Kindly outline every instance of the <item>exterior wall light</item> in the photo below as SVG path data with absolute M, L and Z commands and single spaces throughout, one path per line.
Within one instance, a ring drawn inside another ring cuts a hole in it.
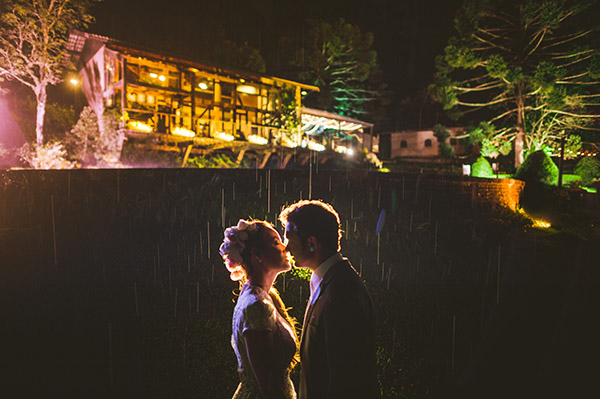
M 258 94 L 258 91 L 256 87 L 248 85 L 239 85 L 236 90 L 239 92 L 247 94 L 254 95 Z
M 195 136 L 195 132 L 192 131 L 181 127 L 176 127 L 172 130 L 172 134 L 185 137 L 193 137 Z
M 268 144 L 268 139 L 260 136 L 254 135 L 249 135 L 247 138 L 248 141 L 255 144 L 265 145 Z

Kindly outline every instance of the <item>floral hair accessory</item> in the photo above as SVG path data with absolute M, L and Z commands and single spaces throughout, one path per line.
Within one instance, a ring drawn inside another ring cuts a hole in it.
M 227 269 L 230 273 L 230 278 L 234 281 L 239 281 L 246 275 L 242 265 L 243 263 L 243 258 L 242 254 L 246 247 L 245 241 L 248 239 L 248 233 L 251 233 L 257 230 L 257 225 L 248 220 L 240 219 L 237 225 L 227 228 L 224 233 L 224 240 L 220 247 L 219 251 L 223 258 Z

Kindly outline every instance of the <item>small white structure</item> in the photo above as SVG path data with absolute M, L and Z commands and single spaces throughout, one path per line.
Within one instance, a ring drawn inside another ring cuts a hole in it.
M 408 130 L 398 132 L 382 133 L 381 136 L 390 135 L 390 158 L 393 159 L 397 157 L 416 158 L 435 158 L 439 156 L 439 143 L 432 130 Z M 465 131 L 464 128 L 446 128 L 450 133 L 450 137 L 446 140 L 454 149 L 456 155 L 463 155 L 466 151 L 466 146 L 464 140 Z

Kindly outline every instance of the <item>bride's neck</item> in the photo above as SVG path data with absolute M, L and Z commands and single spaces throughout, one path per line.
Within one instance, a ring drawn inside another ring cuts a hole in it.
M 260 287 L 267 292 L 269 292 L 277 276 L 277 273 L 271 273 L 267 274 L 259 274 L 248 277 L 248 280 L 251 285 Z

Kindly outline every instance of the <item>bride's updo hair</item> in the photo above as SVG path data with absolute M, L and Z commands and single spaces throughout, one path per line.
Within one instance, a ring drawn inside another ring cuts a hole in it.
M 262 237 L 260 231 L 271 225 L 263 221 L 252 221 L 240 219 L 237 225 L 227 228 L 224 233 L 224 240 L 220 247 L 219 251 L 225 263 L 226 268 L 230 273 L 231 280 L 236 281 L 243 281 L 247 279 L 247 275 L 252 272 L 251 257 L 251 248 L 259 248 L 263 246 Z

